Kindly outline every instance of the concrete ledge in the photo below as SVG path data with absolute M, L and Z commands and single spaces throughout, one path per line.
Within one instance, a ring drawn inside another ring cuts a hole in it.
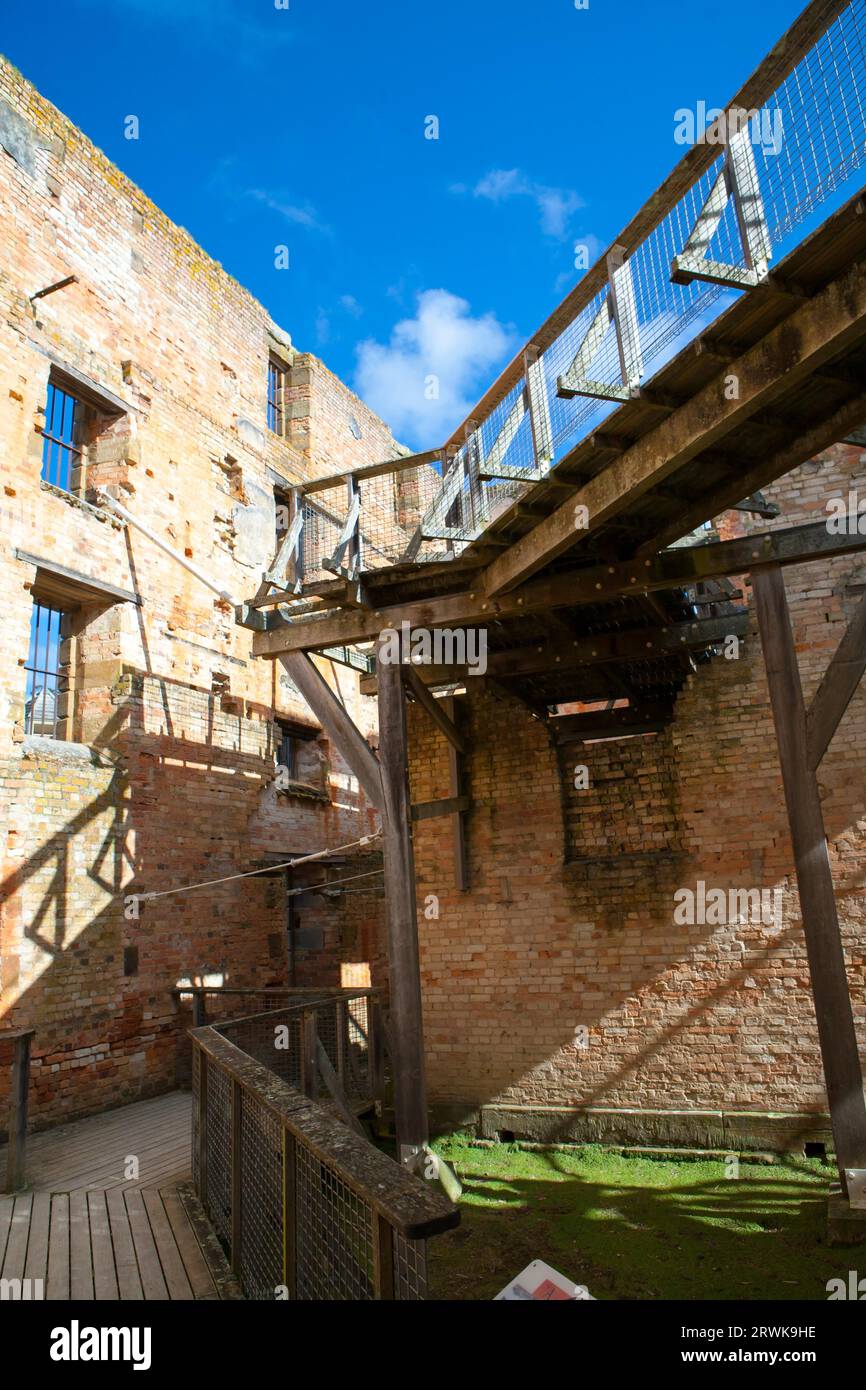
M 430 1105 L 434 1130 L 467 1130 L 484 1139 L 512 1135 L 515 1139 L 548 1143 L 593 1143 L 611 1145 L 647 1145 L 655 1147 L 692 1147 L 737 1152 L 751 1149 L 801 1153 L 807 1143 L 824 1146 L 828 1153 L 833 1146 L 828 1115 L 820 1114 L 711 1110 L 663 1110 L 602 1107 L 529 1106 L 440 1101 Z

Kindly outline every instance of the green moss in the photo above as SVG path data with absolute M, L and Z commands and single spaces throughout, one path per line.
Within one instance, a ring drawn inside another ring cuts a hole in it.
M 835 1170 L 819 1161 L 785 1156 L 775 1165 L 740 1163 L 738 1177 L 730 1178 L 722 1161 L 663 1161 L 622 1156 L 591 1145 L 567 1151 L 531 1152 L 506 1143 L 485 1149 L 471 1146 L 464 1136 L 452 1135 L 433 1146 L 459 1173 L 464 1188 L 461 1227 L 429 1242 L 431 1298 L 490 1299 L 533 1258 L 544 1259 L 600 1299 L 683 1299 L 687 1300 L 826 1299 L 826 1282 L 863 1262 L 864 1248 L 830 1249 L 825 1240 L 826 1198 Z

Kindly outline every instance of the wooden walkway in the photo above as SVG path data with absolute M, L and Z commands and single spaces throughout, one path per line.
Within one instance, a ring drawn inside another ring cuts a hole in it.
M 54 1128 L 28 1138 L 26 1193 L 0 1197 L 0 1279 L 42 1281 L 29 1286 L 30 1296 L 59 1300 L 181 1300 L 237 1298 L 239 1293 L 224 1258 L 194 1196 L 190 1181 L 190 1094 L 176 1093 Z M 0 1150 L 0 1173 L 5 1172 L 5 1154 Z

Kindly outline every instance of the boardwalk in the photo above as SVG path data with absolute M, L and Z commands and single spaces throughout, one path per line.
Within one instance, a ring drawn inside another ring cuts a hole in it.
M 0 1279 L 40 1281 L 45 1298 L 57 1300 L 194 1300 L 238 1297 L 236 1287 L 214 1238 L 197 1205 L 190 1184 L 190 1095 L 176 1093 L 59 1127 L 31 1137 L 27 1149 L 28 1190 L 15 1196 L 0 1196 Z M 5 1172 L 5 1154 L 0 1149 L 0 1173 Z M 39 1285 L 30 1284 L 31 1296 L 40 1296 Z

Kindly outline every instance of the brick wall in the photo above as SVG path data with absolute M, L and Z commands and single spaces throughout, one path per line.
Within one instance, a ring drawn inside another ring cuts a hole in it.
M 0 152 L 0 468 L 2 626 L 0 630 L 0 1027 L 35 1026 L 33 1120 L 36 1126 L 171 1087 L 182 1029 L 169 990 L 180 980 L 208 976 L 235 986 L 286 982 L 285 903 L 278 880 L 261 878 L 148 903 L 137 922 L 124 916 L 124 898 L 252 868 L 264 860 L 351 841 L 376 824 L 355 780 L 324 734 L 309 746 L 311 791 L 279 791 L 274 787 L 275 714 L 310 726 L 311 714 L 281 667 L 251 658 L 251 633 L 235 624 L 231 607 L 134 531 L 127 531 L 91 505 L 107 486 L 152 530 L 240 599 L 254 595 L 275 544 L 274 487 L 399 452 L 390 432 L 320 364 L 306 356 L 292 388 L 297 415 L 320 423 L 296 438 L 291 418 L 283 438 L 266 429 L 267 362 L 274 351 L 292 368 L 295 350 L 264 308 L 158 209 L 7 62 L 0 60 L 0 94 L 8 143 Z M 140 602 L 69 599 L 61 658 L 73 679 L 69 729 L 76 746 L 35 742 L 23 734 L 32 588 L 45 582 L 45 563 L 135 595 Z M 297 953 L 298 981 L 377 975 L 380 899 L 372 895 L 300 900 L 300 925 L 322 930 L 323 950 Z M 75 499 L 41 481 L 46 395 L 51 374 L 70 373 L 110 403 L 86 432 L 81 496 Z M 365 732 L 375 728 L 375 702 L 359 694 L 357 673 L 325 661 L 321 667 Z M 0 1128 L 9 1073 L 0 1056 Z M 35 301 L 33 293 L 72 276 L 75 282 Z M 360 441 L 348 427 L 352 412 L 364 426 Z
M 438 897 L 438 920 L 419 913 L 430 1096 L 440 1116 L 525 1135 L 711 1143 L 801 1143 L 804 1137 L 826 1137 L 826 1104 L 786 817 L 760 642 L 754 631 L 735 660 L 716 659 L 688 677 L 670 727 L 657 735 L 551 749 L 543 726 L 510 697 L 471 681 L 463 706 L 470 733 L 468 784 L 474 807 L 467 818 L 471 890 L 462 895 L 453 888 L 448 822 L 422 821 L 415 832 L 419 903 Z M 866 1045 L 866 912 L 863 905 L 866 694 L 856 694 L 819 773 L 858 1033 Z M 784 571 L 808 701 L 864 588 L 863 559 L 853 557 Z M 825 499 L 857 487 L 866 501 L 866 454 L 839 445 L 766 491 L 782 508 L 777 527 L 826 518 Z M 674 894 L 701 881 L 720 888 L 781 888 L 781 930 L 750 924 L 674 925 Z M 415 706 L 410 710 L 413 800 L 448 795 L 445 741 Z M 590 771 L 587 791 L 572 788 L 576 763 Z

